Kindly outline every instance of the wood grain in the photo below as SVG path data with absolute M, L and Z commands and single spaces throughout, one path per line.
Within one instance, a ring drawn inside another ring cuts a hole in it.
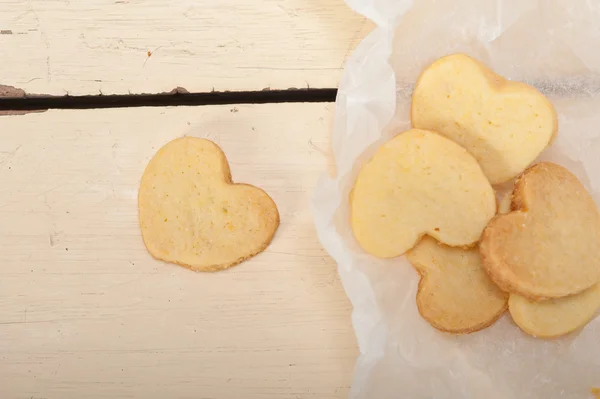
M 345 59 L 372 27 L 364 18 L 354 13 L 340 0 L 268 0 L 253 2 L 246 0 L 184 0 L 176 1 L 154 0 L 97 0 L 77 1 L 55 0 L 3 0 L 0 11 L 0 84 L 15 86 L 29 93 L 64 95 L 128 94 L 169 92 L 179 86 L 191 92 L 276 89 L 315 87 L 336 87 Z
M 135 398 L 346 398 L 357 351 L 350 321 L 351 308 L 339 281 L 334 262 L 326 255 L 315 234 L 308 201 L 315 182 L 326 167 L 332 104 L 227 106 L 65 111 L 0 117 L 0 347 L 0 398 Z M 282 223 L 268 251 L 230 270 L 212 274 L 197 273 L 152 259 L 145 249 L 138 228 L 136 194 L 142 171 L 157 149 L 170 140 L 183 135 L 206 137 L 218 143 L 229 157 L 234 181 L 251 183 L 265 189 L 278 204 Z

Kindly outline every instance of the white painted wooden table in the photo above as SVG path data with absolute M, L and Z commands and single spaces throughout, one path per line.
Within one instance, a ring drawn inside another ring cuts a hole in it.
M 137 398 L 347 398 L 357 351 L 350 318 L 351 306 L 339 282 L 335 264 L 322 249 L 315 234 L 309 202 L 316 179 L 332 164 L 328 146 L 334 105 L 317 103 L 73 110 L 57 110 L 19 115 L 0 111 L 0 399 Z M 346 58 L 369 30 L 370 24 L 350 11 L 341 0 L 218 0 L 87 0 L 0 0 L 0 84 L 23 89 L 27 94 L 74 95 L 161 93 L 179 86 L 193 92 L 286 89 L 292 87 L 336 87 Z M 271 246 L 262 254 L 230 270 L 212 274 L 197 273 L 152 259 L 145 249 L 138 228 L 136 194 L 143 168 L 159 147 L 182 134 L 210 138 L 220 145 L 228 156 L 235 181 L 251 183 L 264 189 L 277 201 L 282 223 Z
M 0 83 L 20 88 L 29 93 L 60 95 L 151 93 L 168 92 L 179 86 L 191 92 L 234 90 L 254 90 L 336 86 L 344 61 L 371 26 L 365 19 L 355 14 L 340 0 L 84 0 L 0 0 Z

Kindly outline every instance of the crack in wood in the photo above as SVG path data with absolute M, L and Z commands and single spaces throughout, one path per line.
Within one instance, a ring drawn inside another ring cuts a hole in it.
M 26 99 L 27 95 L 24 90 L 12 86 L 4 85 L 0 85 L 0 102 L 3 98 L 16 99 Z M 4 108 L 0 107 L 0 116 L 7 115 L 22 115 L 33 112 L 43 112 L 46 110 L 42 109 L 33 108 L 31 109 L 18 109 Z
M 23 90 L 8 86 L 0 86 L 0 114 L 8 111 L 11 115 L 17 112 L 31 112 L 52 109 L 85 109 L 108 108 L 141 107 L 190 106 L 219 105 L 246 104 L 293 103 L 312 102 L 334 102 L 337 94 L 337 89 L 331 88 L 312 89 L 314 88 L 279 90 L 206 92 L 196 93 L 190 93 L 182 87 L 178 87 L 169 92 L 153 94 L 118 95 L 55 96 L 39 95 L 28 95 Z

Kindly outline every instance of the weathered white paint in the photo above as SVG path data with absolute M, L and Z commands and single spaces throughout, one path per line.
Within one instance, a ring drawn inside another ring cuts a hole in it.
M 0 84 L 16 86 L 30 93 L 62 95 L 149 93 L 168 92 L 178 86 L 194 92 L 238 90 L 286 89 L 292 87 L 336 87 L 344 61 L 371 26 L 365 19 L 352 12 L 341 0 L 101 0 L 0 0 Z
M 335 265 L 318 243 L 308 203 L 316 178 L 327 167 L 332 105 L 318 104 L 152 108 L 75 111 L 51 111 L 20 116 L 0 116 L 0 364 L 0 398 L 68 399 L 73 398 L 346 398 L 357 351 L 350 323 L 350 305 L 338 280 Z M 211 274 L 197 273 L 152 259 L 145 249 L 138 229 L 136 197 L 139 179 L 149 159 L 166 142 L 183 135 L 206 137 L 218 142 L 229 158 L 234 180 L 262 186 L 275 200 L 281 213 L 281 226 L 267 252 L 227 271 Z

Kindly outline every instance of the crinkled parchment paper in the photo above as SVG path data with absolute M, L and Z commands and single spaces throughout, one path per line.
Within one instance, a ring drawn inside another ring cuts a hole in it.
M 405 399 L 590 398 L 592 386 L 600 387 L 600 316 L 578 333 L 556 340 L 538 340 L 524 334 L 505 316 L 489 329 L 469 335 L 453 336 L 437 332 L 419 316 L 415 302 L 418 276 L 404 258 L 382 260 L 366 255 L 357 245 L 350 230 L 348 203 L 349 193 L 359 167 L 386 140 L 409 126 L 410 95 L 419 71 L 438 57 L 455 52 L 464 52 L 482 60 L 502 75 L 534 84 L 553 101 L 559 115 L 559 132 L 557 140 L 540 158 L 565 165 L 582 180 L 600 204 L 600 1 L 596 0 L 490 0 L 346 0 L 350 6 L 379 25 L 358 47 L 346 66 L 337 101 L 332 145 L 337 165 L 337 177 L 324 176 L 319 182 L 313 202 L 317 229 L 323 245 L 337 262 L 344 287 L 354 307 L 353 322 L 360 349 L 350 398 L 373 399 L 398 398 Z

